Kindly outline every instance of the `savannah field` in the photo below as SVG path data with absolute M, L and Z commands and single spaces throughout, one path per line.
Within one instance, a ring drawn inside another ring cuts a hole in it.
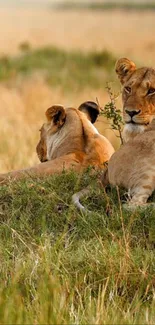
M 98 174 L 88 170 L 82 177 L 72 172 L 41 179 L 27 179 L 27 181 L 14 182 L 0 188 L 0 273 L 1 277 L 0 296 L 0 324 L 155 324 L 155 212 L 151 207 L 133 212 L 123 210 L 121 203 L 125 201 L 127 196 L 122 189 L 109 188 L 106 193 L 97 182 Z M 51 105 L 57 103 L 67 106 L 77 106 L 87 100 L 98 100 L 102 108 L 110 100 L 106 88 L 108 81 L 114 93 L 120 94 L 120 87 L 114 71 L 115 61 L 120 57 L 127 57 L 135 61 L 138 66 L 142 65 L 155 66 L 155 40 L 154 36 L 155 20 L 155 11 L 133 11 L 111 10 L 106 11 L 84 10 L 54 10 L 50 8 L 1 6 L 0 11 L 0 115 L 0 168 L 1 172 L 33 165 L 38 162 L 35 148 L 39 138 L 39 129 L 45 119 L 44 112 Z M 91 183 L 91 196 L 82 200 L 92 213 L 84 215 L 78 212 L 71 204 L 72 194 Z M 100 116 L 96 125 L 100 132 L 108 137 L 115 147 L 119 148 L 119 140 L 107 121 Z M 122 108 L 120 95 L 116 103 L 118 108 Z

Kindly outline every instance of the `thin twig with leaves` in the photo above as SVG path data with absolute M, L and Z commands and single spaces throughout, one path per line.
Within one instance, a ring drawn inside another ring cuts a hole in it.
M 121 113 L 121 110 L 117 109 L 116 106 L 116 100 L 118 96 L 114 94 L 109 84 L 107 84 L 106 88 L 108 92 L 110 100 L 104 107 L 105 108 L 101 108 L 99 104 L 98 100 L 97 98 L 97 103 L 99 106 L 101 114 L 102 115 L 107 118 L 107 119 L 111 121 L 111 127 L 113 130 L 117 130 L 119 134 L 119 139 L 120 137 L 121 144 L 123 144 L 122 129 L 123 121 Z

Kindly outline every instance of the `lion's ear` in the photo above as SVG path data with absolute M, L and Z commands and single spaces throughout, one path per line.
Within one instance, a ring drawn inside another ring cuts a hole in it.
M 44 127 L 44 125 L 43 125 L 40 130 L 40 140 L 38 144 L 37 145 L 36 150 L 38 157 L 41 162 L 43 162 L 47 161 L 47 152 L 46 137 L 46 133 Z
M 116 63 L 115 70 L 121 83 L 124 84 L 124 83 L 131 75 L 136 69 L 136 65 L 134 64 L 135 63 L 126 58 L 123 58 L 119 59 Z
M 88 118 L 91 122 L 91 123 L 95 123 L 96 120 L 99 114 L 99 107 L 95 102 L 91 101 L 87 101 L 87 102 L 82 103 L 79 107 L 78 109 L 86 114 Z
M 59 127 L 61 127 L 64 123 L 66 118 L 66 114 L 65 109 L 63 106 L 59 105 L 55 105 L 47 109 L 46 114 L 45 112 L 48 122 L 54 121 L 52 122 Z

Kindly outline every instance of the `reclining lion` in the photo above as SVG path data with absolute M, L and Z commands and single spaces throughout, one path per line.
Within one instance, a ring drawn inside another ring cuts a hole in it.
M 120 186 L 127 189 L 130 196 L 129 207 L 141 206 L 145 206 L 149 197 L 155 189 L 155 123 L 153 120 L 155 116 L 155 69 L 146 67 L 137 69 L 133 62 L 125 58 L 118 60 L 116 67 L 116 71 L 123 87 L 122 93 L 123 107 L 123 113 L 125 124 L 123 133 L 124 143 L 116 153 L 111 158 L 108 165 L 108 169 L 103 178 L 103 183 L 109 183 L 116 186 Z
M 93 102 L 87 102 L 80 105 L 79 109 L 71 108 L 64 108 L 63 106 L 57 105 L 50 107 L 46 112 L 47 121 L 42 125 L 40 140 L 37 146 L 37 153 L 41 163 L 35 166 L 25 169 L 14 171 L 4 174 L 0 174 L 0 181 L 4 182 L 10 179 L 17 179 L 29 176 L 43 176 L 61 172 L 64 170 L 72 169 L 80 171 L 89 166 L 96 166 L 100 168 L 104 168 L 104 163 L 109 160 L 114 151 L 114 150 L 110 142 L 103 136 L 99 134 L 93 124 L 96 120 L 99 113 L 99 107 Z

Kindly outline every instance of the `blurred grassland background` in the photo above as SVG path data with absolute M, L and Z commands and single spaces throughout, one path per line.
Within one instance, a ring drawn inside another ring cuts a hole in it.
M 102 107 L 109 99 L 105 87 L 107 82 L 112 82 L 112 87 L 116 93 L 121 90 L 114 71 L 115 60 L 121 57 L 128 57 L 134 60 L 138 64 L 154 66 L 155 62 L 154 52 L 155 48 L 154 30 L 155 20 L 154 2 L 122 2 L 104 2 L 76 1 L 72 2 L 48 1 L 23 1 L 7 0 L 1 1 L 0 12 L 0 23 L 1 27 L 0 40 L 0 109 L 1 113 L 0 126 L 0 136 L 1 140 L 0 149 L 0 168 L 1 172 L 34 164 L 38 162 L 35 151 L 35 147 L 39 137 L 39 129 L 44 120 L 44 112 L 52 104 L 59 103 L 69 106 L 77 106 L 85 100 L 96 100 L 96 96 Z M 103 119 L 99 118 L 97 125 L 100 131 L 104 134 L 118 147 L 118 140 L 113 132 L 109 130 L 109 125 L 103 123 Z M 121 107 L 120 98 L 116 104 Z M 126 7 L 130 5 L 130 10 Z
M 155 213 L 151 207 L 145 210 L 132 212 L 122 210 L 120 199 L 123 203 L 127 196 L 124 192 L 109 188 L 106 193 L 99 187 L 98 174 L 90 169 L 82 177 L 72 172 L 36 180 L 29 178 L 25 181 L 10 183 L 0 188 L 0 324 L 149 324 L 155 324 Z M 155 66 L 155 39 L 154 35 L 155 23 L 155 2 L 141 1 L 98 2 L 84 1 L 65 2 L 42 0 L 6 0 L 0 2 L 0 148 L 0 172 L 32 165 L 38 162 L 35 149 L 39 136 L 39 129 L 44 121 L 44 112 L 51 105 L 57 103 L 67 106 L 78 106 L 82 101 L 98 99 L 102 107 L 110 100 L 106 90 L 106 85 L 109 81 L 114 92 L 120 94 L 120 86 L 114 71 L 115 61 L 121 57 L 127 57 L 135 61 L 137 65 Z M 71 197 L 73 193 L 87 186 L 91 183 L 91 196 L 84 198 L 83 203 L 92 213 L 88 215 L 81 214 L 71 205 Z M 119 147 L 119 142 L 105 119 L 99 117 L 96 127 L 111 140 L 115 147 Z M 120 96 L 117 101 L 117 108 L 121 107 Z

